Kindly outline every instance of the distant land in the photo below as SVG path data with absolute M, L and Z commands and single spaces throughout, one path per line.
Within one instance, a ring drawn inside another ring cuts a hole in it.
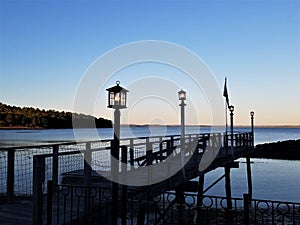
M 268 143 L 256 145 L 256 146 L 253 153 L 250 154 L 251 158 L 260 158 L 277 159 L 298 160 L 300 160 L 300 139 L 296 140 L 291 140 Z
M 254 125 L 255 128 L 300 128 L 300 125 Z M 170 127 L 177 127 L 181 125 L 179 124 L 175 125 L 171 125 L 153 124 L 120 124 L 124 126 L 139 127 L 146 127 L 150 126 L 165 127 L 165 126 Z M 201 125 L 184 125 L 187 127 L 221 127 L 225 127 L 225 125 L 217 125 L 213 126 L 204 124 L 199 124 Z M 248 128 L 252 126 L 248 125 L 234 125 L 236 129 L 237 128 Z M 230 127 L 230 125 L 227 126 Z
M 73 128 L 72 123 L 72 118 L 76 120 L 76 124 L 80 124 L 80 126 L 75 128 L 88 128 L 95 124 L 97 128 L 112 128 L 112 121 L 102 118 L 97 118 L 93 116 L 89 115 L 60 111 L 51 110 L 47 110 L 30 107 L 19 107 L 7 105 L 0 102 L 0 129 L 58 129 Z

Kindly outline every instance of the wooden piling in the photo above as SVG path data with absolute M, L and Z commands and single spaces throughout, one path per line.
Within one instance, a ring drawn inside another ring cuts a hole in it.
M 126 146 L 122 146 L 121 149 L 121 160 L 122 164 L 121 168 L 123 181 L 122 188 L 121 206 L 121 215 L 122 225 L 126 225 L 127 221 L 127 200 L 128 202 L 127 187 L 126 183 L 127 179 L 126 180 L 127 172 L 127 148 Z
M 48 180 L 47 185 L 47 225 L 52 225 L 52 212 L 53 208 L 52 210 L 53 202 L 53 188 L 54 182 L 52 180 Z
M 16 150 L 12 149 L 7 152 L 8 155 L 7 156 L 8 160 L 7 158 L 7 194 L 9 202 L 9 203 L 13 203 L 14 193 L 14 180 L 15 176 L 14 172 L 15 158 L 15 151 Z
M 243 194 L 244 211 L 244 225 L 249 225 L 249 219 L 250 221 L 249 214 L 249 195 L 247 194 Z
M 178 206 L 177 204 L 178 216 L 178 224 L 184 225 L 185 223 L 185 204 L 184 191 L 183 186 L 179 186 L 181 187 L 176 188 L 176 196 L 177 202 Z
M 43 156 L 39 155 L 35 155 L 34 157 L 33 155 L 33 221 L 33 225 L 38 225 L 42 224 L 43 220 L 43 183 L 45 179 L 45 159 Z
M 204 176 L 206 175 L 202 174 L 199 177 L 198 187 L 197 196 L 197 206 L 200 207 L 202 206 L 203 193 L 204 185 L 204 179 L 205 177 Z
M 86 144 L 86 150 L 84 152 L 84 184 L 86 185 L 90 185 L 91 183 L 91 175 L 92 171 L 91 164 L 92 159 L 91 148 L 91 144 L 92 143 L 88 142 Z
M 247 171 L 247 175 L 248 187 L 248 191 L 249 199 L 251 202 L 252 196 L 252 179 L 251 170 L 251 166 L 250 157 L 246 157 Z
M 230 166 L 225 166 L 225 183 L 226 195 L 227 205 L 227 209 L 232 209 L 231 193 L 231 188 L 230 173 Z
M 55 185 L 55 187 L 58 183 L 58 166 L 59 168 L 58 159 L 59 145 L 54 145 L 53 148 L 53 152 L 52 169 L 52 177 L 53 185 Z

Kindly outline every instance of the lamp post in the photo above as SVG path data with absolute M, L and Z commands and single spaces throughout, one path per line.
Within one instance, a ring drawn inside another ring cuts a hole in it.
M 251 120 L 251 126 L 252 140 L 252 147 L 254 147 L 254 111 L 252 111 L 250 112 Z
M 231 148 L 233 148 L 233 117 L 234 113 L 233 115 L 234 110 L 234 106 L 232 105 L 229 106 L 230 116 L 230 121 L 231 125 L 230 123 L 231 127 Z
M 120 109 L 122 109 L 126 108 L 127 94 L 128 90 L 127 90 L 119 85 L 121 81 L 117 81 L 116 86 L 106 89 L 108 92 L 108 108 L 111 108 L 115 110 L 114 113 L 114 140 L 113 145 L 111 149 L 111 176 L 116 180 L 118 180 L 119 164 L 118 166 L 119 161 L 120 135 Z M 112 224 L 115 225 L 117 224 L 118 210 L 118 183 L 116 182 L 112 182 L 112 215 L 111 213 L 112 219 Z
M 249 205 L 251 205 L 252 193 L 252 181 L 251 170 L 251 166 L 250 157 L 248 156 L 246 157 L 247 169 L 248 191 Z M 251 150 L 254 150 L 254 111 L 252 111 L 250 112 L 251 120 L 251 134 L 252 138 L 251 142 L 252 148 Z
M 184 107 L 187 105 L 183 102 L 186 100 L 186 92 L 184 90 L 180 90 L 178 93 L 178 99 L 182 102 L 178 105 L 181 107 L 181 159 L 182 169 L 183 177 L 185 178 L 184 162 L 185 148 L 185 112 Z
M 184 139 L 185 135 L 185 116 L 184 107 L 187 105 L 183 102 L 186 100 L 186 92 L 184 90 L 180 90 L 178 93 L 178 97 L 181 102 L 179 106 L 181 107 L 181 136 L 182 140 Z
M 185 112 L 184 108 L 186 105 L 184 101 L 186 100 L 186 93 L 184 90 L 180 90 L 178 93 L 178 99 L 182 102 L 178 105 L 181 107 L 181 142 L 180 140 L 181 146 L 181 156 L 182 172 L 183 178 L 185 181 L 186 176 L 185 175 L 184 161 L 185 153 Z M 185 224 L 184 209 L 184 202 L 185 204 L 184 195 L 184 191 L 182 187 L 180 187 L 176 189 L 176 198 L 178 198 L 178 204 L 179 202 L 178 209 L 179 216 L 178 223 L 181 224 Z

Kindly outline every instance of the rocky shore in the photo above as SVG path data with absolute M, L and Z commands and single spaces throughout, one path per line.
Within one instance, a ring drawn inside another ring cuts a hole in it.
M 255 146 L 255 148 L 254 152 L 250 155 L 252 159 L 253 158 L 260 158 L 277 159 L 298 160 L 300 160 L 300 139 L 296 140 L 292 140 L 282 141 L 271 143 L 260 144 Z

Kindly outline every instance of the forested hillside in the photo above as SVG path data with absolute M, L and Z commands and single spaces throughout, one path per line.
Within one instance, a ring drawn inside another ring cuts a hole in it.
M 12 106 L 0 103 L 0 128 L 36 128 L 53 129 L 68 128 L 72 128 L 72 114 L 76 120 L 76 124 L 80 124 L 79 128 L 84 128 L 91 127 L 91 124 L 95 123 L 97 128 L 108 128 L 112 127 L 112 122 L 109 120 L 101 118 L 96 118 L 92 116 L 88 115 L 66 112 L 63 111 L 61 112 L 53 110 L 42 110 L 37 108 L 27 107 L 20 107 Z

